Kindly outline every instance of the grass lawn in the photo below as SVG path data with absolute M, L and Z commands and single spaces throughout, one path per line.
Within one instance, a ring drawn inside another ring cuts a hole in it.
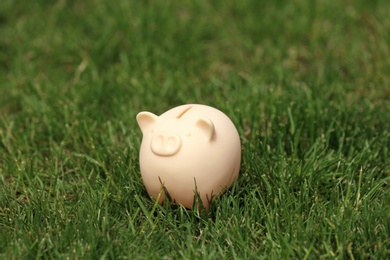
M 0 259 L 68 258 L 153 259 L 317 259 L 321 258 L 360 259 L 386 259 L 390 253 L 390 0 L 288 0 L 262 1 L 255 0 L 175 1 L 77 0 L 35 1 L 0 0 Z M 169 204 L 157 205 L 148 197 L 139 172 L 138 153 L 142 136 L 135 119 L 136 113 L 147 110 L 159 115 L 170 108 L 186 103 L 208 104 L 225 112 L 237 126 L 242 143 L 242 162 L 239 181 L 231 189 L 216 200 L 209 212 L 190 210 Z

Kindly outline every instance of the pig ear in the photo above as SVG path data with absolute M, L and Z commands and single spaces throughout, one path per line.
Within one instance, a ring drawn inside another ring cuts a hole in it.
M 206 136 L 209 142 L 213 138 L 215 130 L 214 124 L 213 123 L 210 119 L 206 118 L 201 118 L 196 121 L 196 126 L 199 127 Z
M 149 126 L 153 124 L 158 120 L 158 116 L 152 113 L 148 112 L 141 112 L 137 114 L 136 119 L 139 126 L 142 132 Z

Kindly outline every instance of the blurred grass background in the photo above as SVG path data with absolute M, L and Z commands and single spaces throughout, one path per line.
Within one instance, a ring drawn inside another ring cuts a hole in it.
M 390 92 L 389 60 L 390 2 L 383 0 L 371 1 L 355 0 L 231 1 L 161 1 L 89 0 L 29 1 L 1 0 L 0 8 L 0 256 L 6 258 L 205 258 L 386 258 L 390 252 L 389 164 Z M 185 103 L 203 103 L 219 108 L 233 120 L 241 136 L 243 151 L 241 176 L 236 186 L 217 200 L 210 212 L 202 213 L 168 205 L 159 206 L 149 199 L 139 174 L 138 151 L 142 136 L 135 121 L 135 115 L 144 109 L 159 115 L 170 108 Z

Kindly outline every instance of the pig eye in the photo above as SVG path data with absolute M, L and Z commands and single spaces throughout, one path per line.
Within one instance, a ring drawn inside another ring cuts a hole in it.
M 187 132 L 186 132 L 185 136 L 188 137 L 192 136 L 191 135 L 191 132 L 189 131 Z

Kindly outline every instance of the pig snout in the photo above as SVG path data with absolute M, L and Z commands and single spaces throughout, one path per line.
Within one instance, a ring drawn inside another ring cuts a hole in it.
M 151 143 L 151 149 L 156 155 L 163 156 L 170 156 L 175 154 L 180 150 L 181 146 L 181 140 L 180 136 L 172 132 L 168 131 L 163 131 L 165 132 L 159 132 L 155 134 L 152 138 Z

